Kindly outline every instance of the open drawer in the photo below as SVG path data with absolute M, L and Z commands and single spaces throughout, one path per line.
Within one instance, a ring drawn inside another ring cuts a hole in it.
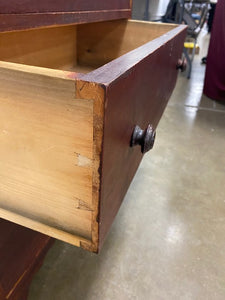
M 182 53 L 186 26 L 121 20 L 7 33 L 0 33 L 0 156 L 0 217 L 14 222 L 83 248 L 96 252 L 100 249 L 107 233 L 142 158 L 143 154 L 139 146 L 131 147 L 131 139 L 136 125 L 144 129 L 150 124 L 156 128 L 175 85 L 177 74 L 177 63 Z

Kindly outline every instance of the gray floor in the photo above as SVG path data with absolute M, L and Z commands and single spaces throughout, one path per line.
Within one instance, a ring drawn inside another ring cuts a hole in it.
M 33 281 L 30 292 L 29 300 L 116 300 L 136 299 L 140 300 L 157 299 L 175 300 L 179 299 L 214 300 L 225 300 L 225 149 L 225 105 L 221 105 L 203 96 L 202 91 L 205 67 L 200 64 L 200 56 L 196 56 L 191 80 L 187 80 L 184 76 L 180 76 L 175 90 L 158 128 L 155 148 L 152 152 L 146 155 L 133 181 L 100 255 L 95 255 L 61 242 L 57 242 L 49 252 L 43 266 Z

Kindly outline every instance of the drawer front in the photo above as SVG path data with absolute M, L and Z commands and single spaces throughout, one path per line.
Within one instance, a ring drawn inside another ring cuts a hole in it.
M 166 106 L 172 92 L 175 86 L 178 72 L 176 68 L 177 62 L 181 56 L 182 52 L 185 33 L 180 33 L 172 39 L 142 60 L 138 61 L 136 65 L 108 87 L 107 92 L 107 100 L 105 115 L 105 119 L 103 151 L 102 176 L 101 204 L 100 209 L 100 243 L 102 244 L 112 222 L 119 208 L 134 175 L 138 167 L 143 156 L 140 146 L 130 147 L 131 137 L 136 125 L 140 126 L 142 129 L 146 129 L 149 123 L 156 128 Z
M 183 44 L 186 32 L 182 26 L 172 30 L 167 34 L 144 45 L 136 49 L 83 78 L 104 83 L 105 89 L 104 140 L 103 138 L 101 173 L 101 185 L 99 231 L 99 247 L 101 247 L 112 222 L 115 217 L 135 173 L 143 156 L 140 146 L 130 147 L 132 134 L 136 125 L 140 126 L 142 129 L 146 129 L 149 123 L 156 129 L 176 82 L 178 72 L 177 67 L 177 63 L 182 54 Z

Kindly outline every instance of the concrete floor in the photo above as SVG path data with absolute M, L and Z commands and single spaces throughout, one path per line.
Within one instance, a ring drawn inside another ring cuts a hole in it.
M 43 266 L 34 279 L 30 291 L 29 300 L 124 300 L 129 299 L 148 300 L 169 299 L 225 300 L 225 132 L 225 106 L 215 102 L 202 95 L 203 82 L 205 67 L 200 64 L 201 55 L 195 57 L 192 77 L 189 81 L 181 74 L 178 80 L 177 85 L 158 128 L 155 147 L 150 153 L 146 154 L 132 183 L 100 255 L 94 255 L 59 241 L 54 246 L 48 253 Z

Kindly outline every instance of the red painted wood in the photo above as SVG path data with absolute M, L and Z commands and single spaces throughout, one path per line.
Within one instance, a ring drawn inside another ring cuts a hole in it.
M 82 77 L 83 80 L 90 81 L 94 81 L 104 86 L 106 90 L 104 126 L 104 135 L 102 156 L 101 177 L 101 188 L 100 211 L 99 248 L 101 248 L 106 236 L 138 167 L 143 156 L 140 147 L 130 148 L 130 142 L 134 127 L 137 125 L 145 129 L 149 123 L 156 128 L 174 88 L 176 81 L 178 72 L 176 68 L 177 62 L 181 56 L 186 32 L 186 26 L 179 26 L 165 35 L 142 46 L 91 73 Z
M 53 243 L 54 239 L 10 222 L 0 219 L 0 300 L 21 300 L 26 299 L 30 283 L 34 274 L 38 270 L 41 265 L 45 255 Z
M 129 148 L 133 128 L 137 125 L 144 129 L 151 123 L 155 129 L 156 128 L 163 113 L 172 92 L 175 86 L 177 75 L 176 64 L 182 53 L 183 45 L 186 33 L 182 32 L 181 34 L 177 34 L 173 39 L 161 44 L 155 51 L 151 51 L 151 46 L 154 42 L 146 46 L 149 50 L 150 54 L 141 59 L 120 78 L 109 85 L 107 89 L 107 102 L 105 114 L 105 119 L 102 172 L 102 184 L 100 214 L 100 248 L 121 204 L 123 199 L 132 180 L 143 156 L 139 147 Z M 136 56 L 135 51 L 131 55 Z M 136 51 L 142 51 L 141 49 Z
M 0 0 L 0 32 L 9 31 L 20 30 L 32 28 L 51 26 L 83 23 L 127 18 L 131 18 L 131 4 L 130 0 L 86 0 L 41 0 L 9 0 L 11 1 Z
M 1 14 L 20 14 L 33 13 L 56 12 L 63 12 L 86 11 L 111 10 L 126 9 L 130 9 L 130 0 L 84 0 L 25 0 L 9 0 L 11 1 L 0 0 L 0 10 Z
M 0 32 L 14 31 L 19 30 L 30 29 L 34 28 L 55 26 L 75 24 L 87 23 L 118 19 L 131 18 L 131 10 L 127 10 L 119 10 L 99 11 L 95 11 L 89 12 L 85 11 L 81 12 L 70 12 L 56 13 L 58 14 L 53 13 L 33 14 L 0 14 Z
M 154 42 L 146 46 L 149 50 L 149 54 L 141 59 L 120 78 L 110 84 L 107 89 L 107 101 L 105 115 L 104 139 L 103 150 L 102 177 L 101 203 L 100 210 L 100 248 L 121 204 L 123 199 L 132 180 L 143 156 L 140 147 L 129 148 L 133 130 L 136 124 L 145 129 L 149 123 L 156 128 L 166 106 L 172 92 L 175 86 L 177 75 L 176 64 L 182 53 L 185 32 L 182 32 L 173 39 L 161 44 L 155 51 L 151 51 Z M 130 56 L 136 56 L 135 50 Z M 136 50 L 145 52 L 144 46 L 142 50 Z

